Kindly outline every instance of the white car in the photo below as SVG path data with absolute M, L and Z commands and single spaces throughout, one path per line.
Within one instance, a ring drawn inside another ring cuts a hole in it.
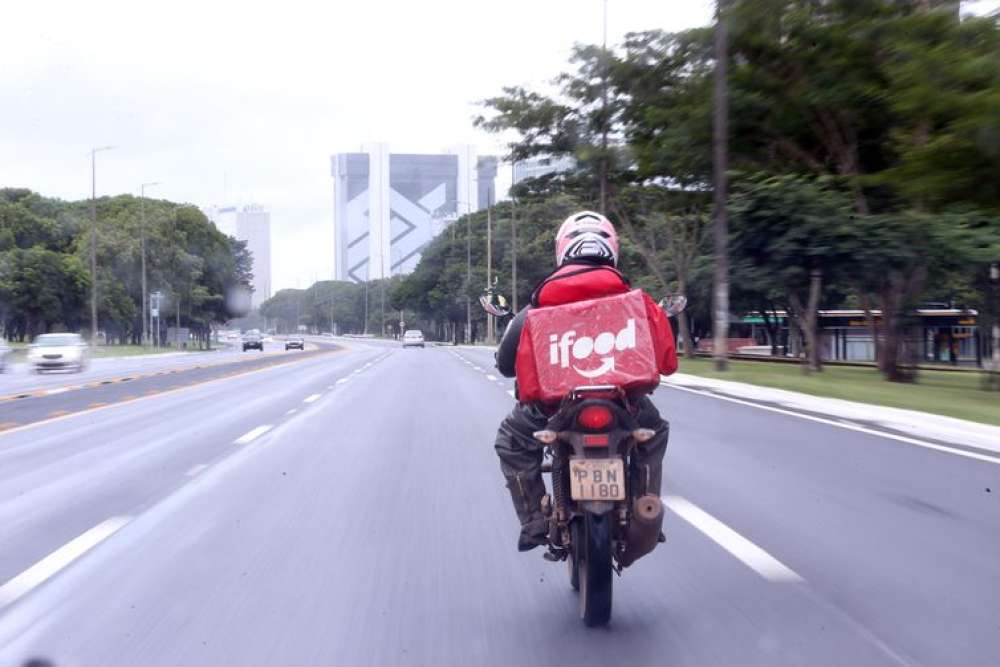
M 425 345 L 424 337 L 421 330 L 405 330 L 403 337 L 402 344 L 403 348 L 412 346 L 424 348 Z
M 35 372 L 40 373 L 45 370 L 62 370 L 69 369 L 79 372 L 85 369 L 88 363 L 87 344 L 79 334 L 69 333 L 40 334 L 29 347 L 27 358 L 29 364 Z
M 4 342 L 0 340 L 0 373 L 5 372 L 7 364 L 6 360 L 8 355 L 12 352 L 11 348 Z

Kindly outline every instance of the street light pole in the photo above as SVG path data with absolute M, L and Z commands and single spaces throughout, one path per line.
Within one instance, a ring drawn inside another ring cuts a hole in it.
M 603 1 L 603 35 L 602 58 L 604 58 L 602 80 L 602 106 L 601 110 L 602 126 L 601 137 L 600 196 L 600 213 L 606 216 L 607 200 L 608 162 L 608 120 L 607 116 L 608 102 L 609 59 L 607 48 L 607 0 Z
M 489 290 L 492 288 L 492 188 L 488 191 L 487 208 L 487 258 L 486 289 Z M 488 344 L 493 344 L 495 335 L 494 319 L 492 314 L 487 313 L 487 331 L 486 340 Z
M 114 146 L 95 147 L 91 150 L 92 176 L 91 221 L 90 248 L 91 305 L 91 346 L 95 346 L 97 342 L 98 325 L 97 310 L 97 274 L 96 251 L 97 220 L 96 203 L 96 153 L 113 149 Z
M 466 216 L 467 223 L 466 236 L 467 272 L 465 289 L 466 293 L 466 344 L 471 343 L 471 300 L 469 296 L 468 291 L 471 285 L 471 204 L 467 203 L 467 207 L 469 211 Z
M 511 172 L 512 176 L 510 197 L 511 203 L 511 238 L 512 252 L 511 265 L 512 285 L 511 296 L 512 312 L 516 314 L 518 310 L 517 281 L 517 239 L 516 216 L 516 207 L 514 195 L 515 173 L 515 162 L 512 158 L 511 167 Z
M 158 182 L 149 182 L 140 184 L 140 223 L 141 245 L 141 280 L 142 302 L 142 345 L 147 345 L 149 334 L 147 314 L 147 252 L 146 225 L 144 212 L 145 188 L 155 186 L 161 184 Z

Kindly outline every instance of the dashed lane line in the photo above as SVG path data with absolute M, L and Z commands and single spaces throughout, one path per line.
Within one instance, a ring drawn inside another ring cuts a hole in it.
M 318 400 L 321 396 L 321 394 L 316 393 L 318 394 L 313 394 L 303 400 L 304 403 L 312 403 Z
M 350 378 L 341 378 L 336 381 L 336 385 L 337 383 L 338 385 L 346 383 L 349 379 Z
M 682 497 L 670 495 L 662 497 L 665 505 L 672 511 L 704 534 L 761 576 L 771 582 L 802 582 L 802 577 L 772 556 L 766 551 L 713 516 Z
M 234 444 L 241 445 L 247 444 L 263 435 L 274 427 L 271 425 L 262 425 L 255 428 L 241 436 L 234 441 Z
M 188 469 L 184 474 L 188 477 L 192 477 L 196 476 L 203 471 L 208 468 L 208 464 L 198 464 Z
M 88 530 L 64 545 L 7 582 L 0 587 L 0 608 L 7 606 L 20 598 L 47 580 L 116 532 L 129 522 L 131 517 L 125 516 L 115 516 L 104 521 Z

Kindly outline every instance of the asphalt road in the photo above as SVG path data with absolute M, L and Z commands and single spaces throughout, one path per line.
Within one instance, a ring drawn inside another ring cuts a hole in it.
M 989 665 L 1000 657 L 1000 462 L 973 458 L 685 391 L 664 388 L 653 399 L 672 423 L 665 488 L 667 542 L 616 580 L 614 617 L 609 628 L 587 629 L 579 622 L 564 567 L 515 550 L 516 523 L 491 445 L 496 425 L 512 405 L 510 381 L 495 376 L 488 351 L 444 348 L 399 350 L 395 345 L 355 342 L 351 347 L 45 421 L 0 436 L 0 665 L 18 665 L 39 657 L 54 665 L 671 665 Z
M 42 390 L 83 384 L 126 375 L 149 373 L 165 369 L 187 368 L 232 362 L 260 352 L 251 349 L 244 353 L 238 346 L 223 346 L 211 351 L 171 352 L 156 354 L 115 357 L 100 357 L 91 359 L 86 370 L 81 372 L 67 371 L 47 371 L 41 374 L 35 374 L 29 364 L 24 361 L 9 364 L 0 375 L 0 400 L 14 397 L 19 394 L 32 393 Z M 265 343 L 265 352 L 283 351 L 283 345 L 280 341 Z
M 137 358 L 126 357 L 104 360 L 110 362 L 95 369 L 80 373 L 64 372 L 47 372 L 40 375 L 28 374 L 29 380 L 20 379 L 26 386 L 14 393 L 0 394 L 0 432 L 16 429 L 49 418 L 58 417 L 168 391 L 175 391 L 184 387 L 297 360 L 333 348 L 327 341 L 307 344 L 304 350 L 284 350 L 284 341 L 266 342 L 263 350 L 222 350 L 215 352 L 168 354 Z

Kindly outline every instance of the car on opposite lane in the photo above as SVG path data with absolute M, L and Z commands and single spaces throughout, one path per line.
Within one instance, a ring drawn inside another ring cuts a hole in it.
M 425 348 L 425 342 L 424 337 L 421 330 L 408 330 L 403 333 L 402 345 L 404 348 L 409 347 L 418 347 Z
M 264 340 L 259 330 L 254 329 L 245 333 L 242 338 L 242 348 L 244 352 L 252 348 L 263 352 L 264 346 Z
M 27 356 L 29 364 L 37 374 L 47 370 L 73 370 L 80 373 L 87 367 L 88 361 L 87 344 L 79 334 L 71 333 L 51 333 L 37 336 L 29 347 Z
M 285 351 L 292 349 L 304 350 L 304 339 L 300 336 L 291 336 L 286 339 L 285 344 Z

